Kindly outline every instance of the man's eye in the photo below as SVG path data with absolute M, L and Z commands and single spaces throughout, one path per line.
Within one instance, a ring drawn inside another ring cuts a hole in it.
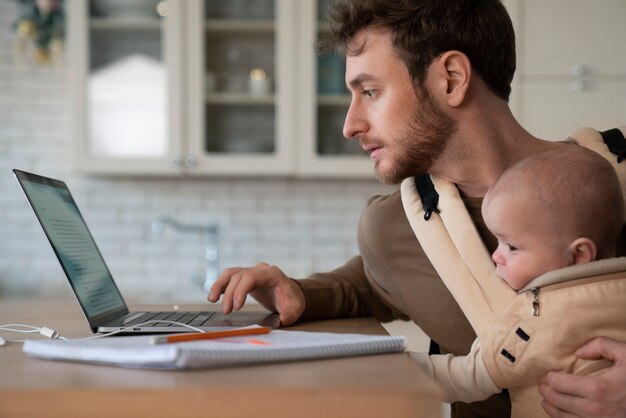
M 515 246 L 509 243 L 507 243 L 508 249 L 511 251 L 516 251 L 518 248 Z
M 369 98 L 374 98 L 376 95 L 376 91 L 374 90 L 363 90 L 362 94 L 367 96 Z

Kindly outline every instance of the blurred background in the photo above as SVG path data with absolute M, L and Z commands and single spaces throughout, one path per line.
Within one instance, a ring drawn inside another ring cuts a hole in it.
M 357 253 L 355 228 L 368 196 L 396 190 L 375 181 L 371 163 L 355 142 L 343 139 L 341 129 L 349 101 L 343 82 L 344 62 L 338 56 L 316 56 L 312 44 L 329 27 L 323 16 L 329 1 L 299 0 L 64 0 L 1 0 L 0 9 L 0 238 L 0 296 L 68 295 L 66 279 L 10 170 L 16 168 L 66 180 L 123 294 L 147 301 L 204 301 L 208 287 L 222 268 L 268 262 L 280 266 L 288 275 L 298 278 L 337 267 Z M 624 0 L 506 0 L 518 36 L 518 70 L 510 103 L 515 114 L 533 134 L 560 141 L 579 125 L 605 129 L 626 123 L 626 41 L 614 33 L 626 14 Z
M 302 85 L 296 73 L 288 75 L 294 81 L 276 82 L 278 69 L 293 46 L 283 44 L 291 25 L 292 6 L 286 2 L 254 1 L 161 2 L 147 1 L 1 1 L 0 8 L 0 174 L 0 292 L 1 296 L 67 295 L 67 281 L 45 237 L 10 171 L 14 167 L 66 180 L 123 295 L 154 301 L 205 301 L 207 288 L 220 270 L 229 266 L 246 266 L 265 261 L 279 265 L 289 276 L 300 277 L 337 267 L 356 253 L 356 226 L 367 197 L 391 189 L 377 184 L 367 157 L 341 137 L 341 125 L 347 104 L 340 59 L 320 64 L 329 75 L 323 81 L 329 115 L 320 136 L 333 146 L 310 149 L 307 162 L 296 148 L 303 123 L 312 124 L 315 105 L 307 122 L 288 109 L 296 104 L 295 89 L 287 83 Z M 311 62 L 317 66 L 312 48 L 307 49 Z M 197 33 L 181 35 L 192 25 Z M 188 22 L 198 16 L 195 26 Z

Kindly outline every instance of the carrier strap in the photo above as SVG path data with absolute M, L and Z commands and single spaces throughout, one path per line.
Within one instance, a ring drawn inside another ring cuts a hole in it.
M 439 213 L 438 205 L 439 197 L 431 178 L 427 172 L 421 175 L 415 176 L 415 185 L 421 199 L 424 210 L 424 220 L 428 221 L 430 219 L 433 212 Z
M 624 135 L 620 129 L 615 128 L 600 133 L 604 141 L 609 149 L 611 153 L 617 155 L 617 162 L 620 163 L 623 161 L 626 156 L 626 139 Z
M 471 219 L 455 185 L 445 180 L 429 176 L 439 197 L 437 210 L 429 220 L 425 215 L 425 209 L 414 177 L 406 178 L 401 185 L 401 197 L 407 218 L 425 254 L 463 311 L 478 336 L 484 335 L 492 325 L 498 313 L 503 311 L 516 293 L 502 280 L 497 277 L 494 264 Z

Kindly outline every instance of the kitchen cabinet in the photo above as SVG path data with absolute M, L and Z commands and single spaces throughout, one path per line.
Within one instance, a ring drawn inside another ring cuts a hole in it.
M 72 73 L 75 159 L 77 168 L 88 173 L 139 175 L 259 175 L 372 177 L 372 165 L 355 142 L 344 139 L 341 130 L 350 99 L 343 82 L 344 60 L 335 56 L 316 56 L 313 46 L 317 38 L 329 28 L 323 17 L 329 0 L 139 0 L 131 2 L 112 0 L 68 0 L 70 66 Z M 534 135 L 559 140 L 580 125 L 606 129 L 626 121 L 626 43 L 617 30 L 626 11 L 624 0 L 503 0 L 517 29 L 518 65 L 510 104 L 516 116 Z
M 372 177 L 371 163 L 355 141 L 348 141 L 342 137 L 342 125 L 350 100 L 344 86 L 344 61 L 337 56 L 317 57 L 313 48 L 316 38 L 329 27 L 322 19 L 328 1 L 292 0 L 186 0 L 120 2 L 112 0 L 68 0 L 69 30 L 75 120 L 73 132 L 76 168 L 87 173 L 138 175 L 263 175 Z
M 108 173 L 141 174 L 171 172 L 178 156 L 183 155 L 185 144 L 178 140 L 184 136 L 184 72 L 182 49 L 183 38 L 182 27 L 177 23 L 182 17 L 183 11 L 179 3 L 163 4 L 157 13 L 157 1 L 139 1 L 125 6 L 122 2 L 72 0 L 67 3 L 68 21 L 68 49 L 71 75 L 73 127 L 72 131 L 76 168 L 89 173 Z
M 588 126 L 603 130 L 624 124 L 626 120 L 626 38 L 619 30 L 626 15 L 626 3 L 622 0 L 507 0 L 505 4 L 509 10 L 516 27 L 518 51 L 518 69 L 515 82 L 512 106 L 515 114 L 529 131 L 537 136 L 557 140 L 563 139 L 577 127 Z
M 301 79 L 316 81 L 311 83 L 302 83 L 299 87 L 301 91 L 299 105 L 302 110 L 301 129 L 302 145 L 299 156 L 299 169 L 301 173 L 311 175 L 339 176 L 339 175 L 372 177 L 373 165 L 367 158 L 363 158 L 363 153 L 357 140 L 347 140 L 342 136 L 343 124 L 351 99 L 345 87 L 345 60 L 335 55 L 318 56 L 312 47 L 299 48 L 299 57 Z M 301 45 L 314 45 L 317 39 L 331 28 L 325 18 L 329 0 L 316 2 L 304 0 L 301 4 L 301 11 L 298 26 L 302 35 Z

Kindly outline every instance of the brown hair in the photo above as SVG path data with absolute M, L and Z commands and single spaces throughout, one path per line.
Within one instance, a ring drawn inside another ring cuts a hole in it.
M 337 52 L 350 55 L 358 55 L 365 47 L 351 44 L 354 35 L 361 30 L 369 27 L 388 28 L 392 31 L 392 41 L 397 53 L 407 67 L 416 88 L 420 88 L 424 81 L 427 69 L 434 59 L 449 50 L 457 50 L 467 55 L 473 68 L 496 96 L 508 101 L 516 63 L 514 30 L 508 13 L 499 0 L 349 0 L 338 2 L 328 10 L 331 27 L 331 33 L 321 38 L 317 45 L 318 53 Z

